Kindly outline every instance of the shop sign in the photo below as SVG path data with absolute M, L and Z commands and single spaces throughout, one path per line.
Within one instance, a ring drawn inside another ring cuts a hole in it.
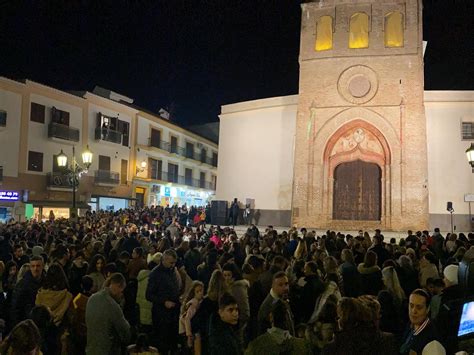
M 165 187 L 164 195 L 167 197 L 171 196 L 171 188 L 169 187 Z
M 0 190 L 0 200 L 7 201 L 18 201 L 20 196 L 19 192 L 15 191 L 10 191 Z

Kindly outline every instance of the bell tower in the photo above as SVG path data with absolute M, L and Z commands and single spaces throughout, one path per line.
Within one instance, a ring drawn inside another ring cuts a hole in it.
M 388 230 L 425 229 L 428 225 L 428 202 L 426 124 L 424 109 L 423 61 L 421 0 L 323 0 L 302 4 L 299 99 L 297 116 L 292 211 L 292 223 L 304 226 L 341 229 L 378 228 Z

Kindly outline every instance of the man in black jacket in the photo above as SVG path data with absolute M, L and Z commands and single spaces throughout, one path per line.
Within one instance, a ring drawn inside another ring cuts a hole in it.
M 150 274 L 146 293 L 146 297 L 148 301 L 152 302 L 152 318 L 154 331 L 158 349 L 161 354 L 168 354 L 169 351 L 176 351 L 178 340 L 178 328 L 180 308 L 179 298 L 181 281 L 178 279 L 179 275 L 176 269 L 177 253 L 172 249 L 168 249 L 163 254 L 160 265 L 156 266 Z
M 11 320 L 12 326 L 16 325 L 19 322 L 27 319 L 31 310 L 35 305 L 36 296 L 39 289 L 41 287 L 44 276 L 43 270 L 44 266 L 43 260 L 41 256 L 33 256 L 30 261 L 30 271 L 26 272 L 24 276 L 16 285 L 13 291 L 11 306 Z
M 237 331 L 236 332 L 239 316 L 239 312 L 237 302 L 235 298 L 226 292 L 219 300 L 219 305 L 218 314 L 214 314 L 210 317 L 209 332 L 209 355 L 216 355 L 224 354 L 228 355 L 238 355 L 243 354 L 242 348 Z

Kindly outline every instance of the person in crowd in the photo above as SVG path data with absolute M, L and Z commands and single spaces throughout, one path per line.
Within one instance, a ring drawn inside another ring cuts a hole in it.
M 428 278 L 438 279 L 439 277 L 438 262 L 435 257 L 431 252 L 426 252 L 421 259 L 420 263 L 419 282 L 421 287 L 424 288 L 426 287 L 426 282 Z
M 364 259 L 364 263 L 359 264 L 357 269 L 361 276 L 361 288 L 362 294 L 377 295 L 378 293 L 383 287 L 382 275 L 380 267 L 377 264 L 377 254 L 374 252 L 369 250 L 366 254 Z
M 91 296 L 87 303 L 85 316 L 87 329 L 87 338 L 86 355 L 120 354 L 123 348 L 128 342 L 130 338 L 130 327 L 129 322 L 125 319 L 119 303 L 123 296 L 123 292 L 126 286 L 126 281 L 123 275 L 119 273 L 115 273 L 108 278 L 104 288 Z
M 166 354 L 171 351 L 175 351 L 178 343 L 178 325 L 180 309 L 180 280 L 178 280 L 179 275 L 176 269 L 177 253 L 172 249 L 168 249 L 163 254 L 160 264 L 153 269 L 150 274 L 146 291 L 146 299 L 152 303 L 152 314 L 154 337 L 157 343 L 157 347 L 161 353 Z
M 458 351 L 458 336 L 457 338 L 458 323 L 462 312 L 462 308 L 465 301 L 465 291 L 458 283 L 458 265 L 447 265 L 443 272 L 445 288 L 443 290 L 440 295 L 440 301 L 439 310 L 435 320 L 435 322 L 443 343 L 448 353 L 454 353 Z
M 230 219 L 233 227 L 234 227 L 238 224 L 238 220 L 240 212 L 240 207 L 237 198 L 234 198 L 233 202 L 231 204 L 229 211 L 230 215 Z
M 184 256 L 184 263 L 185 269 L 189 276 L 194 280 L 198 279 L 198 273 L 197 269 L 199 265 L 200 265 L 202 261 L 202 257 L 200 252 L 197 248 L 198 244 L 196 240 L 191 240 L 189 243 L 189 249 Z
M 223 275 L 226 282 L 228 292 L 236 299 L 239 309 L 239 328 L 238 330 L 239 336 L 242 342 L 244 341 L 244 334 L 250 315 L 250 311 L 249 300 L 248 295 L 249 285 L 248 281 L 243 279 L 242 275 L 237 265 L 233 263 L 226 263 L 223 268 Z
M 82 279 L 87 273 L 88 268 L 88 264 L 85 260 L 84 252 L 80 251 L 76 253 L 76 254 L 73 260 L 69 269 L 68 275 L 68 279 L 70 288 L 70 292 L 74 295 L 77 295 L 81 290 L 81 283 Z
M 380 332 L 375 324 L 375 317 L 374 312 L 367 303 L 359 299 L 344 297 L 339 302 L 337 306 L 337 312 L 340 331 L 335 334 L 334 341 L 326 345 L 323 349 L 322 354 L 341 355 L 350 355 L 389 354 L 397 354 L 392 339 L 386 336 Z
M 393 266 L 387 266 L 382 269 L 382 277 L 385 288 L 392 296 L 395 305 L 398 310 L 401 311 L 405 301 L 406 300 L 406 296 L 401 286 L 399 281 L 398 276 Z
M 86 275 L 82 277 L 81 284 L 81 292 L 76 295 L 72 302 L 71 316 L 70 337 L 72 345 L 71 348 L 71 352 L 75 355 L 83 354 L 85 351 L 85 346 L 87 343 L 86 313 L 87 303 L 92 294 L 91 292 L 93 285 L 93 279 L 89 276 Z
M 304 268 L 304 285 L 301 291 L 301 296 L 298 309 L 300 310 L 300 314 L 298 316 L 299 320 L 304 323 L 307 323 L 315 306 L 316 301 L 320 295 L 325 291 L 325 285 L 320 278 L 317 265 L 314 261 L 310 261 L 305 263 Z
M 138 283 L 137 288 L 136 303 L 138 304 L 139 312 L 139 320 L 141 332 L 147 334 L 151 333 L 153 324 L 152 319 L 152 303 L 146 299 L 146 292 L 148 285 L 151 269 L 160 264 L 161 258 L 161 253 L 156 253 L 152 260 L 148 264 L 146 269 L 142 270 L 138 273 L 137 280 Z
M 357 269 L 352 251 L 349 249 L 343 249 L 341 253 L 341 257 L 342 263 L 339 267 L 339 271 L 342 278 L 342 282 L 343 286 L 341 292 L 344 296 L 349 297 L 356 297 L 361 294 L 360 285 L 360 275 Z
M 3 342 L 0 346 L 1 352 L 3 354 L 10 354 L 14 355 L 19 354 L 39 354 L 39 352 L 41 341 L 41 335 L 38 328 L 31 319 L 27 319 L 18 323 L 11 331 L 7 338 Z
M 219 306 L 218 313 L 211 315 L 209 326 L 209 355 L 219 355 L 223 353 L 223 351 L 228 355 L 239 355 L 243 354 L 243 349 L 236 329 L 238 324 L 239 316 L 239 312 L 237 302 L 233 296 L 228 293 L 224 293 L 219 300 Z
M 133 355 L 148 355 L 159 354 L 158 349 L 149 345 L 149 341 L 147 335 L 147 334 L 142 333 L 137 335 L 136 343 L 128 346 L 127 348 L 128 354 Z
M 41 287 L 38 291 L 36 297 L 36 305 L 43 305 L 47 307 L 51 313 L 53 321 L 56 327 L 60 326 L 73 298 L 71 293 L 68 290 L 68 282 L 62 267 L 59 264 L 55 263 L 50 265 L 44 279 Z
M 145 258 L 145 253 L 143 248 L 141 247 L 137 247 L 133 249 L 132 256 L 131 260 L 129 261 L 128 268 L 128 278 L 131 279 L 137 279 L 137 277 L 140 271 L 145 269 L 147 268 L 147 264 Z
M 288 303 L 289 283 L 288 277 L 285 272 L 279 270 L 273 277 L 272 287 L 271 287 L 270 291 L 260 307 L 258 314 L 258 324 L 259 334 L 265 333 L 267 329 L 271 328 L 271 325 L 269 321 L 269 315 L 271 311 L 273 303 L 278 300 L 282 300 L 286 306 L 288 315 L 287 320 L 287 324 L 285 328 L 289 331 L 291 335 L 295 335 L 295 331 L 292 311 Z
M 93 279 L 93 284 L 92 293 L 98 292 L 102 287 L 105 281 L 105 277 L 104 268 L 106 264 L 105 258 L 102 255 L 98 254 L 93 256 L 90 262 L 88 267 L 87 274 L 89 276 Z
M 198 323 L 199 321 L 198 317 L 194 318 L 202 302 L 204 295 L 204 286 L 202 282 L 198 281 L 194 281 L 183 301 L 180 318 L 180 334 L 183 334 L 186 338 L 186 344 L 189 348 L 194 350 L 194 354 L 201 354 L 201 337 L 199 331 L 200 328 Z
M 11 313 L 10 320 L 12 325 L 15 325 L 21 321 L 27 319 L 28 315 L 32 309 L 34 307 L 37 293 L 41 286 L 44 278 L 44 270 L 43 272 L 44 264 L 42 256 L 33 256 L 30 260 L 30 270 L 26 272 L 23 278 L 17 282 L 12 294 L 11 307 Z
M 398 265 L 396 269 L 399 280 L 401 286 L 404 291 L 405 295 L 409 295 L 416 289 L 420 287 L 418 276 L 418 274 L 416 270 L 413 266 L 412 260 L 409 256 L 405 255 L 401 255 L 398 260 Z
M 379 235 L 375 235 L 373 238 L 373 243 L 369 250 L 370 251 L 374 252 L 377 256 L 377 265 L 381 268 L 384 263 L 384 262 L 390 258 L 390 255 L 383 245 L 383 236 Z
M 16 243 L 13 247 L 13 253 L 11 257 L 11 260 L 15 262 L 17 266 L 17 268 L 22 268 L 20 267 L 24 264 L 29 262 L 29 259 L 27 255 L 24 255 L 24 251 L 21 245 Z
M 266 332 L 255 339 L 251 342 L 245 352 L 246 355 L 255 355 L 266 354 L 270 355 L 287 354 L 312 354 L 310 343 L 304 339 L 299 339 L 292 336 L 287 328 L 290 323 L 288 316 L 287 307 L 283 300 L 277 300 L 272 306 L 271 312 L 269 314 L 269 320 L 271 327 Z
M 440 341 L 441 339 L 436 329 L 435 325 L 429 318 L 429 306 L 431 298 L 428 292 L 422 289 L 416 289 L 411 294 L 409 298 L 408 310 L 410 323 L 405 332 L 402 338 L 402 344 L 400 348 L 400 354 L 446 354 L 446 352 Z
M 225 279 L 221 270 L 215 270 L 212 274 L 207 291 L 207 293 L 200 305 L 197 311 L 196 317 L 199 321 L 197 323 L 198 331 L 201 337 L 202 354 L 207 354 L 209 347 L 208 341 L 209 337 L 209 321 L 212 315 L 217 314 L 219 307 L 218 302 L 222 295 L 227 292 L 227 285 Z

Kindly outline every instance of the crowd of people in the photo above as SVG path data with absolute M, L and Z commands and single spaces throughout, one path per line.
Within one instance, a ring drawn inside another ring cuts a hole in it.
M 0 329 L 4 335 L 0 350 L 4 354 L 216 354 L 449 354 L 458 350 L 456 321 L 467 292 L 458 282 L 458 265 L 463 258 L 474 253 L 474 234 L 449 234 L 444 238 L 437 228 L 433 231 L 408 232 L 405 238 L 386 240 L 380 230 L 352 235 L 328 231 L 322 235 L 295 227 L 281 233 L 269 226 L 263 231 L 252 225 L 240 236 L 232 227 L 206 226 L 206 217 L 193 219 L 206 213 L 197 209 L 193 218 L 183 217 L 183 207 L 146 207 L 115 211 L 90 212 L 74 221 L 52 217 L 46 221 L 11 222 L 0 225 L 0 274 L 2 278 L 0 298 Z

